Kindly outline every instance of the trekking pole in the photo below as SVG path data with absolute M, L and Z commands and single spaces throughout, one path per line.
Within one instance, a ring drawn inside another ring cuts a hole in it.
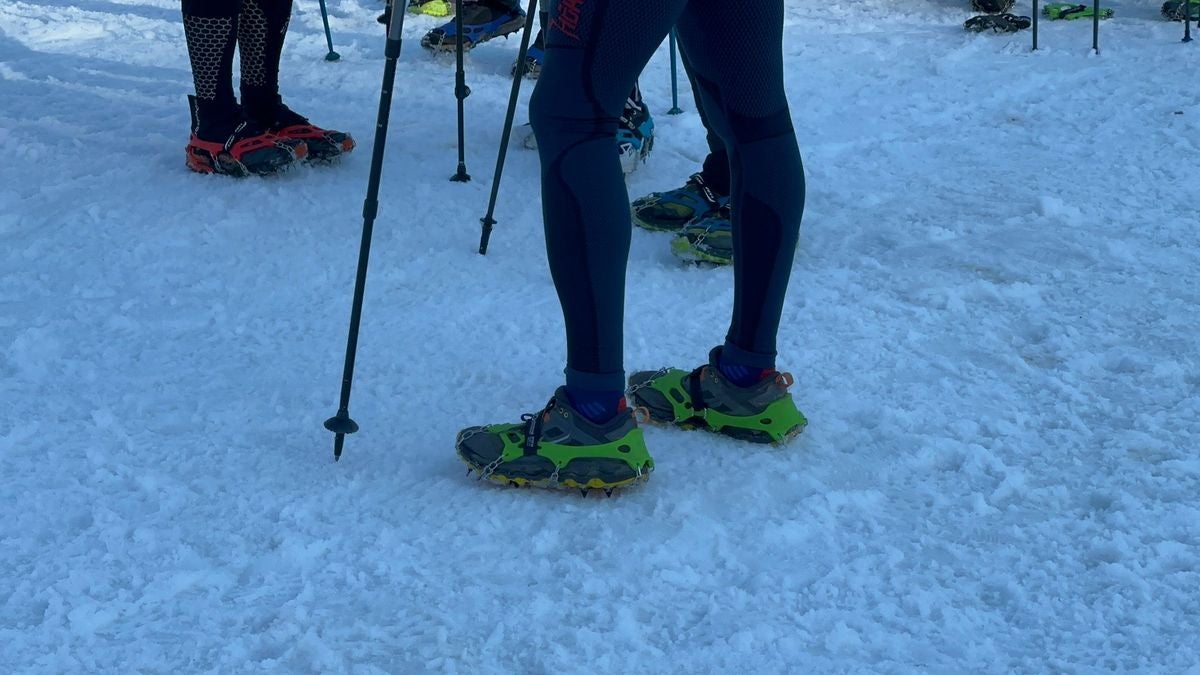
M 466 172 L 465 161 L 465 145 L 464 100 L 472 93 L 465 83 L 463 31 L 463 13 L 462 0 L 455 0 L 456 8 L 455 28 L 456 32 L 456 83 L 455 94 L 457 101 L 458 162 L 456 173 L 449 179 L 454 182 L 469 182 L 472 177 Z
M 1033 52 L 1037 52 L 1038 48 L 1038 0 L 1033 0 Z
M 1191 14 L 1190 10 L 1191 4 L 1190 0 L 1183 0 L 1184 16 L 1184 22 L 1185 28 L 1184 35 L 1182 42 L 1186 43 L 1192 41 L 1190 28 L 1191 22 Z
M 324 27 L 325 34 L 327 41 L 328 52 L 324 59 L 329 62 L 334 62 L 340 60 L 340 54 L 334 51 L 329 24 L 327 9 L 325 0 L 319 0 L 320 9 Z
M 394 6 L 406 0 L 388 0 L 393 9 L 389 19 L 385 52 L 385 65 L 366 197 L 363 204 L 363 227 L 346 351 L 339 406 L 336 415 L 325 421 L 324 427 L 335 434 L 334 460 L 339 461 L 342 452 L 345 435 L 356 432 L 359 428 L 356 422 L 350 418 L 348 409 L 353 375 L 374 221 L 378 211 L 378 195 L 397 63 L 401 50 L 402 25 L 405 13 L 405 8 Z
M 493 217 L 500 183 L 514 119 L 516 106 L 523 74 L 522 67 L 514 69 L 512 86 L 500 145 L 486 214 L 481 220 L 482 226 L 479 253 L 485 256 L 493 227 L 496 222 Z M 517 64 L 525 64 L 533 21 L 527 20 L 523 30 L 517 58 Z M 526 13 L 527 17 L 535 15 L 538 0 L 529 0 L 529 5 Z
M 1100 0 L 1094 0 L 1093 31 L 1093 47 L 1094 53 L 1099 54 L 1099 36 L 1100 14 L 1101 10 L 1100 5 Z
M 676 59 L 677 61 L 676 31 L 673 27 L 669 34 L 670 70 L 672 97 L 672 107 L 666 114 L 673 115 L 677 115 L 683 112 L 678 106 L 677 67 Z

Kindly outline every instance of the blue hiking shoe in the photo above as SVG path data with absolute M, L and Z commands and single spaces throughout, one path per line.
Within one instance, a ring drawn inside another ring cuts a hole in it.
M 653 146 L 654 134 L 654 123 L 649 111 L 641 98 L 640 91 L 636 86 L 628 98 L 621 117 L 616 135 L 617 149 L 623 172 L 627 174 L 632 173 L 640 163 L 645 161 Z M 537 150 L 537 141 L 530 125 L 527 123 L 515 132 L 522 138 L 522 145 L 528 149 Z
M 684 186 L 668 191 L 651 193 L 632 201 L 631 212 L 633 223 L 641 228 L 653 231 L 670 232 L 679 232 L 695 219 L 708 215 L 729 202 L 729 197 L 715 192 L 706 182 L 701 172 L 692 175 Z
M 725 203 L 719 208 L 688 223 L 671 243 L 672 253 L 682 259 L 695 262 L 702 262 L 720 265 L 727 265 L 733 262 L 732 230 L 731 223 L 731 207 L 727 198 Z
M 526 18 L 524 11 L 519 8 L 502 7 L 484 2 L 466 4 L 462 11 L 463 31 L 463 47 L 468 50 L 493 38 L 508 35 L 519 30 L 524 26 Z M 453 51 L 456 47 L 456 21 L 451 21 L 430 31 L 421 40 L 421 46 L 435 52 Z
M 627 100 L 620 121 L 617 133 L 618 152 L 624 174 L 629 174 L 636 170 L 639 164 L 646 160 L 653 147 L 654 135 L 654 124 L 650 111 L 642 99 L 639 86 L 635 86 Z
M 535 39 L 532 44 L 528 47 L 523 69 L 521 67 L 521 74 L 528 79 L 536 80 L 540 74 L 541 69 L 544 62 L 544 33 L 540 29 Z M 515 61 L 510 72 L 515 77 L 521 65 Z

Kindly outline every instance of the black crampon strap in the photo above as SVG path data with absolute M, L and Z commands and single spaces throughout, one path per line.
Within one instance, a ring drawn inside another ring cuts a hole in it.
M 688 393 L 692 403 L 692 409 L 694 413 L 698 413 L 707 407 L 703 397 L 703 393 L 701 383 L 702 372 L 705 368 L 711 366 L 702 366 L 695 369 L 687 378 L 688 386 Z
M 527 413 L 522 415 L 522 421 L 526 422 L 525 431 L 525 439 L 523 444 L 524 454 L 528 456 L 538 454 L 538 447 L 542 433 L 542 428 L 544 421 L 544 417 L 556 406 L 556 401 L 552 398 L 544 409 L 537 413 Z

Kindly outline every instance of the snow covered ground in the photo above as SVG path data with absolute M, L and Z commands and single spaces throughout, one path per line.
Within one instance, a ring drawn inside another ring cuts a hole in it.
M 1094 56 L 1089 23 L 1042 24 L 1043 51 L 1029 53 L 1029 37 L 965 34 L 966 0 L 788 1 L 788 85 L 809 175 L 809 202 L 781 342 L 781 365 L 794 371 L 810 430 L 787 449 L 764 449 L 695 433 L 649 429 L 657 470 L 648 485 L 611 498 L 491 487 L 466 478 L 451 446 L 461 425 L 506 420 L 541 406 L 561 377 L 563 332 L 543 253 L 534 152 L 510 153 L 490 255 L 475 254 L 517 41 L 484 45 L 469 56 L 468 167 L 476 181 L 454 185 L 453 59 L 433 60 L 416 45 L 433 18 L 407 22 L 351 412 L 362 425 L 335 466 L 323 419 L 335 412 L 382 63 L 375 0 L 332 0 L 329 10 L 341 63 L 328 64 L 316 2 L 298 3 L 282 71 L 286 98 L 317 122 L 355 132 L 362 148 L 342 165 L 244 181 L 193 176 L 183 166 L 190 78 L 173 0 L 17 0 L 0 4 L 0 636 L 0 671 L 26 673 L 455 673 L 1200 672 L 1200 312 L 1200 45 L 1181 45 L 1182 26 L 1158 19 L 1158 0 L 1116 0 Z M 683 267 L 668 254 L 667 237 L 636 231 L 629 274 L 628 367 L 692 366 L 725 334 L 731 271 Z M 685 91 L 685 115 L 671 118 L 665 46 L 642 79 L 660 134 L 652 160 L 629 180 L 632 195 L 679 185 L 703 157 L 702 130 Z

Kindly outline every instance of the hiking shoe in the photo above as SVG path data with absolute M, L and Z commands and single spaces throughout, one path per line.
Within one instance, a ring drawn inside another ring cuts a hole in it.
M 688 223 L 671 242 L 671 249 L 673 254 L 684 260 L 722 265 L 732 264 L 733 260 L 733 250 L 731 216 L 731 204 L 727 199 L 719 208 Z
M 653 231 L 678 232 L 695 219 L 716 210 L 729 202 L 729 196 L 719 195 L 708 186 L 700 172 L 692 175 L 684 186 L 664 192 L 655 192 L 639 198 L 631 204 L 631 214 L 633 223 L 642 228 Z
M 971 0 L 971 7 L 973 11 L 988 14 L 1003 14 L 1009 12 L 1015 4 L 1015 0 Z
M 437 17 L 446 17 L 453 16 L 455 9 L 454 0 L 409 0 L 406 10 L 411 13 Z M 390 22 L 391 14 L 391 8 L 390 3 L 377 18 L 377 22 L 386 26 Z
M 624 406 L 613 420 L 600 424 L 593 423 L 573 408 L 566 394 L 565 387 L 560 387 L 541 412 L 523 415 L 520 423 L 468 427 L 458 433 L 456 447 L 459 458 L 482 479 L 501 484 L 550 488 L 575 488 L 583 490 L 598 488 L 610 493 L 614 488 L 628 486 L 647 479 L 654 466 L 633 411 Z
M 1096 13 L 1092 4 L 1052 3 L 1044 6 L 1041 14 L 1053 20 L 1066 19 L 1064 20 L 1092 19 Z M 1110 8 L 1100 8 L 1099 18 L 1104 19 L 1112 18 L 1114 11 Z
M 479 2 L 464 5 L 462 18 L 463 26 L 463 48 L 468 50 L 493 38 L 507 35 L 519 30 L 524 26 L 526 18 L 524 11 L 518 8 L 501 7 L 484 2 Z M 421 40 L 421 46 L 434 52 L 456 50 L 457 21 L 451 21 L 428 32 Z
M 435 17 L 446 17 L 453 16 L 455 9 L 455 3 L 451 0 L 410 0 L 408 7 L 408 12 L 413 13 L 422 14 Z
M 642 100 L 639 88 L 635 85 L 625 104 L 616 135 L 618 156 L 624 173 L 628 174 L 635 170 L 638 164 L 645 161 L 652 149 L 654 137 L 654 123 L 649 111 Z M 537 150 L 537 140 L 530 124 L 526 123 L 516 131 L 524 148 Z
M 258 123 L 267 128 L 284 142 L 295 143 L 304 143 L 308 148 L 307 159 L 326 163 L 354 150 L 356 144 L 350 134 L 339 131 L 324 129 L 312 124 L 307 118 L 293 111 L 284 104 L 277 96 L 273 103 L 247 109 Z
M 635 406 L 646 409 L 651 422 L 674 425 L 687 429 L 704 429 L 744 441 L 782 445 L 801 433 L 807 424 L 806 418 L 796 407 L 788 389 L 794 382 L 791 374 L 768 370 L 757 383 L 747 387 L 737 387 L 723 375 L 717 365 L 721 350 L 719 346 L 710 352 L 709 363 L 690 372 L 671 368 L 634 373 L 629 379 L 627 394 Z
M 988 30 L 998 33 L 1011 33 L 1028 28 L 1033 24 L 1030 17 L 1014 15 L 1006 13 L 994 15 L 982 15 L 970 18 L 964 24 L 964 29 L 975 32 L 982 32 Z
M 1160 12 L 1164 19 L 1174 21 L 1182 21 L 1186 18 L 1195 19 L 1200 19 L 1200 0 L 1169 0 L 1162 4 Z
M 185 150 L 187 167 L 197 173 L 226 175 L 237 177 L 275 174 L 290 167 L 307 154 L 307 148 L 304 143 L 293 144 L 284 141 L 252 120 L 242 119 L 233 119 L 221 124 L 212 123 L 200 129 L 195 96 L 189 96 L 192 132 Z
M 650 111 L 642 99 L 639 86 L 635 86 L 627 100 L 621 116 L 617 132 L 618 151 L 623 172 L 629 174 L 636 170 L 639 164 L 644 163 L 653 148 L 654 134 L 654 124 Z
M 527 50 L 523 68 L 521 68 L 521 73 L 526 79 L 536 80 L 540 74 L 544 60 L 544 32 L 540 29 L 533 43 L 529 45 Z M 511 71 L 512 76 L 516 76 L 520 64 L 514 61 Z

